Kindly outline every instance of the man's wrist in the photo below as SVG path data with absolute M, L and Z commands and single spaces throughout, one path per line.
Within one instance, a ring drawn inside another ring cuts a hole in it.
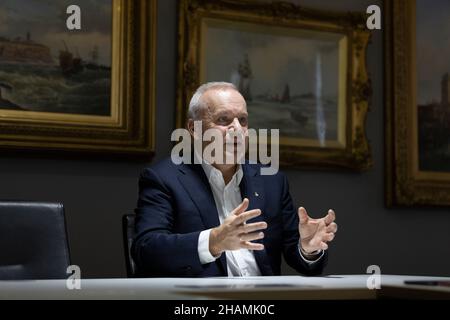
M 220 249 L 217 238 L 217 228 L 212 228 L 214 229 L 211 229 L 209 241 L 209 250 L 212 256 L 216 257 L 220 256 L 223 252 L 224 251 Z
M 316 258 L 321 254 L 322 250 L 317 250 L 310 252 L 305 251 L 301 245 L 299 244 L 300 251 L 304 258 L 313 260 L 314 259 Z

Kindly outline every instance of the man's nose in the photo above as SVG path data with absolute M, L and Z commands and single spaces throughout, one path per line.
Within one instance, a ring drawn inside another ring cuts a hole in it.
M 234 118 L 231 124 L 230 125 L 230 130 L 232 127 L 235 131 L 239 131 L 242 130 L 242 127 L 238 119 L 239 118 Z

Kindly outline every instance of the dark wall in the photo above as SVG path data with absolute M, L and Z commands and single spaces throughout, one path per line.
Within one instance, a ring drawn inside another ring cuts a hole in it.
M 384 170 L 383 77 L 382 33 L 374 32 L 368 55 L 369 69 L 373 85 L 373 97 L 367 125 L 375 162 L 374 166 L 370 171 L 360 174 L 333 172 L 301 171 L 286 170 L 295 204 L 305 206 L 311 215 L 318 217 L 324 214 L 328 208 L 335 208 L 340 231 L 330 249 L 330 260 L 326 272 L 333 274 L 365 273 L 367 266 L 374 264 L 379 265 L 383 273 L 398 274 L 430 274 L 450 276 L 450 209 L 405 209 L 387 210 L 384 206 Z M 121 229 L 121 215 L 133 211 L 136 200 L 138 174 L 146 164 L 122 161 L 53 159 L 18 156 L 14 157 L 0 157 L 0 198 L 52 201 L 62 201 L 65 206 L 73 263 L 80 265 L 83 277 L 125 277 Z M 174 0 L 160 0 L 158 9 L 157 74 L 157 128 L 157 160 L 169 154 L 171 145 L 169 139 L 174 123 L 176 75 L 176 6 Z M 354 10 L 364 11 L 368 5 L 380 3 L 380 1 L 366 0 L 327 1 L 302 0 L 300 4 L 323 9 Z M 287 266 L 285 273 L 294 273 Z

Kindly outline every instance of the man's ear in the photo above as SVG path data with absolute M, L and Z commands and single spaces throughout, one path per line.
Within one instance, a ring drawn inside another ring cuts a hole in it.
M 195 138 L 194 133 L 194 120 L 192 119 L 188 119 L 186 125 L 187 129 L 189 132 L 192 138 Z

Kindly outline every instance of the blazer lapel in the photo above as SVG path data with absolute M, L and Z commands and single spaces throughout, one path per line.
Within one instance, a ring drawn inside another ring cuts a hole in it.
M 265 196 L 265 192 L 261 175 L 258 174 L 257 170 L 258 166 L 251 166 L 247 164 L 242 165 L 244 174 L 240 186 L 242 198 L 249 198 L 249 206 L 247 210 L 258 209 L 262 211 L 261 215 L 247 221 L 248 223 L 252 223 L 261 221 L 265 221 L 264 216 L 264 211 L 265 207 L 264 202 Z M 261 251 L 253 251 L 257 263 L 263 276 L 274 275 L 265 249 Z M 260 239 L 252 242 L 264 244 L 264 239 Z
M 200 164 L 192 164 L 190 165 L 184 165 L 179 169 L 183 174 L 179 175 L 178 178 L 180 182 L 194 203 L 201 215 L 201 218 L 204 224 L 205 230 L 220 226 L 219 216 L 212 191 L 203 169 Z M 227 268 L 226 255 L 222 254 L 218 260 L 224 274 L 227 275 Z
M 184 173 L 178 177 L 180 182 L 194 203 L 201 215 L 201 217 L 206 229 L 217 227 L 220 223 L 217 210 L 211 188 L 201 165 L 197 165 L 184 165 L 187 170 L 179 169 Z

